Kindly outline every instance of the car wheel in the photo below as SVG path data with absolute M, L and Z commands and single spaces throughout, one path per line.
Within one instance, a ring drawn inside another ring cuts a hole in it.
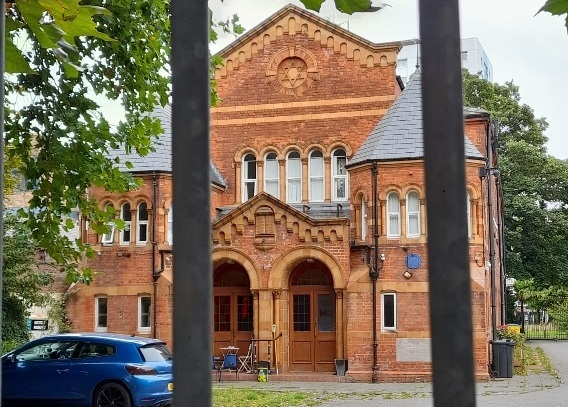
M 132 407 L 132 402 L 130 396 L 128 392 L 122 385 L 115 383 L 107 383 L 100 387 L 96 393 L 94 407 Z

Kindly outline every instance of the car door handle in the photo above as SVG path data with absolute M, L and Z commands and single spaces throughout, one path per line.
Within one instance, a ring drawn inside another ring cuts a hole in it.
M 56 370 L 58 374 L 66 373 L 70 370 L 68 369 L 63 369 L 59 370 Z

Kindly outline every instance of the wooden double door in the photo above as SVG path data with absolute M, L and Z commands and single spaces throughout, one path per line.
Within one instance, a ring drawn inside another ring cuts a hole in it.
M 245 355 L 254 332 L 253 323 L 254 323 L 253 298 L 250 289 L 250 282 L 247 274 L 243 267 L 237 264 L 225 263 L 215 269 L 213 281 L 214 285 L 213 292 L 213 355 L 221 356 L 221 348 L 232 346 L 239 347 L 238 355 Z
M 334 290 L 328 286 L 292 286 L 290 292 L 290 371 L 308 371 L 323 372 L 335 370 L 336 344 L 336 303 Z
M 231 346 L 235 346 L 239 348 L 238 355 L 246 355 L 251 338 L 253 337 L 253 297 L 249 289 L 233 288 L 231 289 L 214 289 L 213 353 L 217 356 L 221 355 L 220 348 Z

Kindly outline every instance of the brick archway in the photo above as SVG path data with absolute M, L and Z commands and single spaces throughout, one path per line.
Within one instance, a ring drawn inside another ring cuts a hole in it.
M 212 253 L 212 258 L 213 268 L 215 268 L 215 265 L 223 262 L 229 260 L 233 261 L 239 264 L 244 268 L 248 275 L 250 282 L 250 290 L 259 290 L 259 280 L 258 273 L 253 261 L 245 254 L 237 250 L 233 249 L 228 249 L 224 248 L 222 249 L 214 249 Z
M 289 280 L 291 272 L 297 264 L 304 261 L 309 258 L 318 260 L 328 267 L 333 279 L 334 289 L 343 289 L 345 285 L 343 276 L 341 270 L 341 266 L 331 254 L 325 250 L 318 247 L 304 247 L 292 249 L 283 255 L 278 259 L 273 264 L 268 282 L 268 288 L 276 290 L 287 290 L 289 286 Z

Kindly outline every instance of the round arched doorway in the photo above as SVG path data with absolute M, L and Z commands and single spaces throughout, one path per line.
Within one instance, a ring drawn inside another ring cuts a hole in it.
M 332 277 L 327 267 L 321 262 L 313 260 L 301 263 L 293 270 L 290 277 L 290 371 L 334 371 L 335 367 L 334 362 L 336 355 L 336 300 Z
M 225 263 L 219 266 L 214 272 L 213 285 L 213 353 L 217 356 L 221 355 L 220 348 L 235 346 L 246 350 L 253 335 L 253 298 L 250 288 L 250 281 L 247 273 L 241 265 Z

